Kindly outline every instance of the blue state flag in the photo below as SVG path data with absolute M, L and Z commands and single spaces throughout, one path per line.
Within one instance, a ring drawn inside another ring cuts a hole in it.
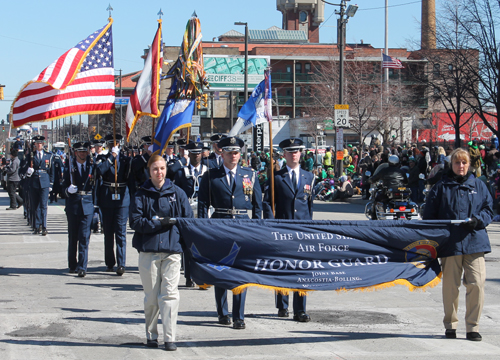
M 229 136 L 234 136 L 245 131 L 246 130 L 263 122 L 267 121 L 265 113 L 265 103 L 266 83 L 264 79 L 253 91 L 250 97 L 240 110 L 238 114 L 238 119 L 233 127 L 229 132 Z
M 158 153 L 162 154 L 173 135 L 175 133 L 181 129 L 190 127 L 194 110 L 194 100 L 190 99 L 175 99 L 173 96 L 177 87 L 177 80 L 175 80 L 170 91 L 169 97 L 160 117 L 155 130 L 155 135 L 153 145 L 153 153 Z

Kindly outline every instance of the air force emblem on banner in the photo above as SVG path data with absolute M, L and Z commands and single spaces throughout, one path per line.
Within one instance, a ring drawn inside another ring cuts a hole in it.
M 199 262 L 204 264 L 218 271 L 222 271 L 228 269 L 232 267 L 241 248 L 234 242 L 229 254 L 220 260 L 214 265 L 213 260 L 203 257 L 196 247 L 194 243 L 192 245 L 190 249 L 193 257 L 195 259 Z
M 411 263 L 419 268 L 424 268 L 431 261 L 437 258 L 437 249 L 436 249 L 439 245 L 437 242 L 429 240 L 420 240 L 412 243 L 403 249 L 405 252 L 405 261 Z

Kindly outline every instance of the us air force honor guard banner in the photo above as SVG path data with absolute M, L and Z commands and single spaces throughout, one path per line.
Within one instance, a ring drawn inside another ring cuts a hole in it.
M 210 219 L 178 219 L 178 227 L 193 258 L 191 275 L 196 284 L 215 285 L 238 293 L 248 286 L 266 287 L 286 293 L 292 289 L 297 291 L 328 290 L 373 289 L 397 285 L 405 285 L 411 290 L 435 286 L 440 282 L 441 270 L 437 259 L 440 244 L 448 239 L 450 226 L 456 226 L 443 221 L 321 221 Z

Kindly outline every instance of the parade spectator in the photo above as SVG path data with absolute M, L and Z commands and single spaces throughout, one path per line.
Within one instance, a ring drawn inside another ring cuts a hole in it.
M 11 157 L 9 164 L 5 166 L 3 170 L 5 170 L 7 174 L 7 191 L 9 195 L 10 201 L 10 207 L 7 208 L 7 210 L 16 210 L 23 205 L 23 201 L 21 197 L 17 193 L 17 188 L 19 184 L 20 180 L 19 172 L 20 162 L 18 155 L 18 150 L 15 148 L 13 148 L 10 153 Z
M 484 290 L 486 274 L 484 254 L 490 252 L 491 248 L 486 228 L 491 222 L 493 217 L 492 200 L 487 188 L 482 181 L 475 178 L 471 173 L 471 165 L 469 153 L 459 148 L 451 153 L 451 170 L 432 188 L 427 197 L 426 204 L 423 214 L 423 220 L 466 220 L 459 226 L 450 227 L 450 240 L 442 245 L 438 251 L 438 255 L 441 259 L 442 273 L 442 290 L 443 294 L 445 337 L 455 339 L 458 325 L 457 311 L 459 298 L 459 290 L 463 275 L 463 282 L 466 288 L 466 311 L 465 315 L 467 339 L 473 341 L 481 341 L 482 337 L 478 332 L 481 313 L 484 301 Z
M 468 143 L 469 147 L 470 165 L 470 170 L 474 172 L 478 178 L 481 174 L 481 155 L 476 140 L 474 140 Z
M 323 158 L 323 165 L 324 167 L 327 171 L 331 169 L 332 167 L 333 162 L 331 148 L 327 146 L 325 154 Z
M 165 346 L 165 350 L 176 351 L 176 327 L 180 297 L 178 287 L 180 276 L 182 245 L 179 230 L 175 227 L 172 219 L 177 217 L 192 218 L 193 214 L 189 201 L 184 191 L 172 183 L 166 176 L 167 168 L 165 160 L 161 155 L 152 155 L 148 162 L 150 177 L 137 192 L 132 203 L 130 214 L 130 226 L 135 232 L 133 238 L 133 246 L 139 253 L 139 272 L 144 292 L 144 306 L 146 337 L 147 341 L 146 346 L 154 348 L 158 348 L 158 334 L 157 327 L 159 314 L 161 316 Z
M 306 156 L 305 166 L 305 170 L 311 172 L 313 171 L 314 167 L 314 155 L 312 152 L 308 152 Z

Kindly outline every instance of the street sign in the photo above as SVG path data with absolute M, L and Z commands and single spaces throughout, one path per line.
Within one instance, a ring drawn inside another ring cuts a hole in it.
M 199 130 L 201 129 L 198 127 L 191 127 L 191 136 L 199 136 L 200 134 Z
M 103 137 L 99 134 L 96 134 L 94 137 L 94 139 L 99 140 Z
M 192 118 L 192 126 L 200 126 L 201 122 L 201 116 L 199 115 L 193 115 Z
M 343 151 L 343 128 L 338 127 L 336 130 L 336 150 L 339 151 Z
M 129 97 L 115 97 L 115 104 L 118 105 L 127 105 L 129 102 Z
M 350 127 L 349 116 L 349 105 L 345 104 L 336 104 L 335 106 L 334 115 L 335 127 Z

